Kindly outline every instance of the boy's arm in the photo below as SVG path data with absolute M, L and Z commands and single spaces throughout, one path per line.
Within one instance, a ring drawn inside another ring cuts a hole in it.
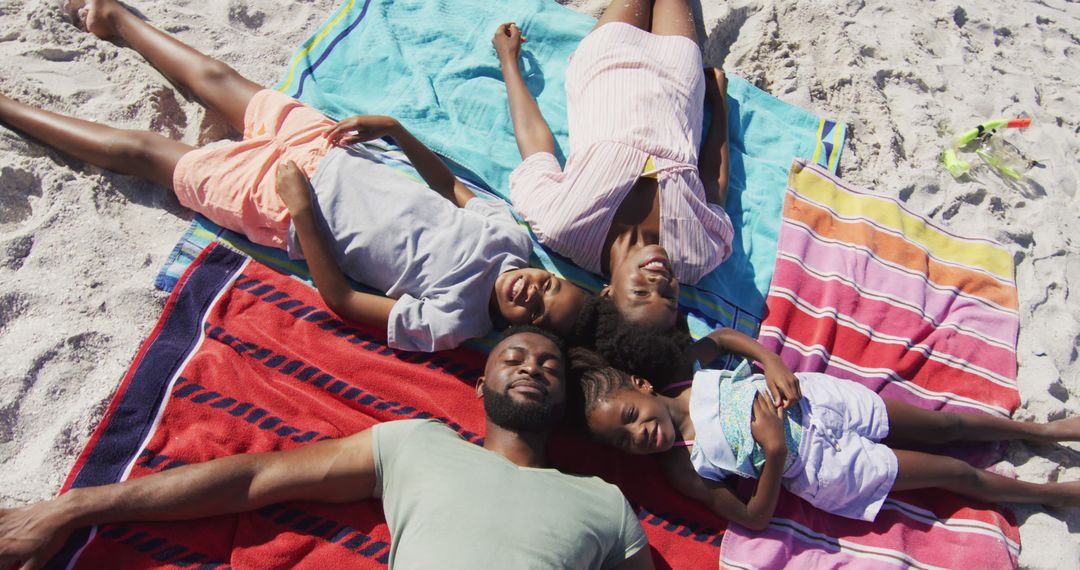
M 699 170 L 704 187 L 707 201 L 724 208 L 726 200 L 729 172 L 729 148 L 727 136 L 726 80 L 723 71 L 715 68 L 705 68 L 706 102 L 712 108 L 712 119 L 710 127 L 706 135 L 699 162 Z
M 745 501 L 739 497 L 724 483 L 703 478 L 692 468 L 689 448 L 674 448 L 663 457 L 663 466 L 669 482 L 681 493 L 703 503 L 716 514 L 753 530 L 764 530 L 772 518 L 778 501 L 782 471 L 787 452 L 783 439 L 783 427 L 777 417 L 783 411 L 768 404 L 762 396 L 755 400 L 755 411 L 752 428 L 756 441 L 761 431 L 760 424 L 768 423 L 772 431 L 763 432 L 762 439 L 767 439 L 768 443 L 760 441 L 765 452 L 766 459 L 752 495 Z M 759 413 L 763 405 L 765 412 Z
M 305 500 L 337 503 L 362 500 L 373 496 L 376 479 L 371 430 L 350 437 L 311 444 L 288 451 L 237 455 L 185 466 L 106 486 L 75 489 L 54 499 L 15 509 L 0 509 L 0 568 L 21 559 L 24 569 L 40 569 L 59 549 L 72 531 L 81 527 L 125 521 L 171 521 L 192 519 L 251 510 L 282 501 Z
M 457 179 L 443 161 L 425 145 L 417 139 L 402 125 L 394 118 L 383 116 L 356 115 L 341 121 L 328 133 L 328 137 L 335 144 L 348 144 L 376 139 L 385 136 L 393 138 L 428 186 L 442 196 L 454 203 L 459 207 L 463 207 L 475 194 Z
M 394 299 L 353 290 L 338 265 L 318 227 L 311 205 L 309 181 L 305 175 L 293 161 L 279 165 L 277 172 L 277 190 L 290 212 L 299 241 L 317 289 L 329 308 L 346 320 L 387 330 L 391 311 L 395 303 Z
M 515 23 L 506 23 L 499 26 L 492 41 L 498 55 L 507 91 L 514 132 L 521 156 L 525 158 L 540 151 L 554 154 L 554 140 L 550 129 L 542 115 L 535 99 L 528 90 L 522 77 L 519 62 L 521 44 L 526 41 Z
M 734 329 L 721 328 L 698 340 L 688 350 L 687 354 L 691 361 L 696 361 L 705 364 L 711 362 L 724 353 L 733 353 L 761 364 L 772 395 L 775 401 L 782 404 L 784 409 L 790 408 L 802 397 L 798 379 L 778 355 L 770 351 L 754 339 Z

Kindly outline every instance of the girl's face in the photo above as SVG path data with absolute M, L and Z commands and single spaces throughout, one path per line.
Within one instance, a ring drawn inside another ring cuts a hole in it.
M 608 395 L 606 399 L 589 412 L 587 419 L 590 430 L 599 441 L 632 454 L 648 454 L 666 451 L 672 447 L 676 438 L 676 429 L 668 408 L 659 396 L 654 394 L 650 384 L 634 376 L 635 387 L 622 389 Z

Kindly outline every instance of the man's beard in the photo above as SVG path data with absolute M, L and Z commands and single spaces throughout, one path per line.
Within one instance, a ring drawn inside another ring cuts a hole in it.
M 495 424 L 505 429 L 518 433 L 535 433 L 548 431 L 556 426 L 561 420 L 564 414 L 564 406 L 547 401 L 542 403 L 532 402 L 519 402 L 515 400 L 506 392 L 497 392 L 491 389 L 485 384 L 483 388 L 484 409 L 487 418 Z

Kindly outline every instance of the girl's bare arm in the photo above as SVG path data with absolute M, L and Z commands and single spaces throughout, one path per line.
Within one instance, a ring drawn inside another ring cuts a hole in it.
M 499 27 L 492 41 L 498 54 L 508 96 L 512 121 L 517 142 L 522 159 L 539 152 L 554 153 L 554 140 L 550 128 L 543 117 L 535 99 L 528 90 L 522 77 L 519 62 L 521 44 L 525 41 L 520 29 L 513 23 L 506 23 Z

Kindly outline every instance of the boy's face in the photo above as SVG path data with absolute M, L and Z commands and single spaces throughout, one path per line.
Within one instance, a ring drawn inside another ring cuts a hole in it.
M 674 422 L 667 407 L 647 388 L 639 386 L 620 389 L 612 393 L 588 413 L 587 422 L 590 430 L 598 441 L 632 454 L 650 454 L 669 450 L 675 442 L 676 432 Z
M 512 325 L 531 324 L 553 332 L 563 338 L 567 338 L 571 333 L 582 305 L 587 298 L 587 293 L 571 283 L 544 270 L 532 268 L 523 268 L 502 273 L 495 282 L 493 295 L 501 315 Z
M 677 300 L 679 292 L 679 285 L 673 274 L 671 263 L 666 251 L 661 246 L 651 245 L 639 249 L 626 257 L 619 265 L 613 268 L 610 285 L 601 290 L 600 295 L 611 297 L 619 311 L 628 322 L 641 326 L 665 330 L 674 327 L 678 314 Z

